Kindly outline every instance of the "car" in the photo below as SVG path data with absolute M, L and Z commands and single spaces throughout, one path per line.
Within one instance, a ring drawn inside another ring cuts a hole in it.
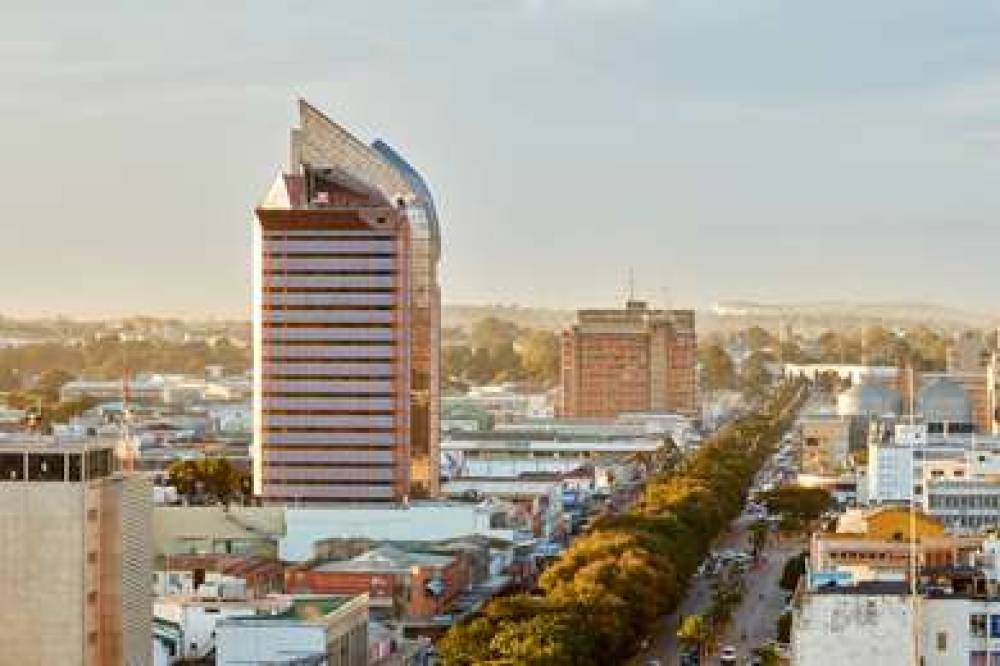
M 700 666 L 701 662 L 701 657 L 698 649 L 694 647 L 686 647 L 681 653 L 679 663 L 680 666 Z
M 737 661 L 736 649 L 731 644 L 723 647 L 720 653 L 720 664 L 731 665 L 735 665 Z

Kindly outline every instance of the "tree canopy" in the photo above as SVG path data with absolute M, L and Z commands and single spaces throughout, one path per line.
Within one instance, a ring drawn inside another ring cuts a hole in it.
M 673 469 L 650 479 L 641 498 L 624 514 L 602 516 L 545 571 L 540 580 L 541 596 L 520 595 L 492 600 L 476 617 L 453 626 L 438 645 L 445 666 L 468 666 L 487 663 L 592 666 L 622 662 L 632 654 L 660 616 L 677 607 L 688 581 L 704 558 L 714 537 L 740 512 L 753 477 L 787 427 L 802 396 L 799 385 L 790 384 L 779 387 L 761 413 L 742 418 L 729 424 Z
M 458 331 L 452 331 L 452 339 L 442 345 L 442 376 L 446 385 L 455 387 L 471 384 L 484 384 L 508 381 L 530 381 L 547 387 L 558 383 L 560 368 L 560 341 L 556 334 L 546 330 L 521 328 L 512 322 L 494 317 L 487 317 L 475 323 L 464 338 Z

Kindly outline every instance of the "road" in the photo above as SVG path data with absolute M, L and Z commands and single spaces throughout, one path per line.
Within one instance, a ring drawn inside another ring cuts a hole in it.
M 778 542 L 772 538 L 764 549 L 762 559 L 745 575 L 746 589 L 743 603 L 735 610 L 732 618 L 717 646 L 731 645 L 736 648 L 740 664 L 745 663 L 754 648 L 775 638 L 776 622 L 785 606 L 785 592 L 777 585 L 786 559 L 804 550 L 805 542 L 801 540 Z M 680 646 L 676 636 L 678 625 L 682 617 L 689 614 L 706 613 L 711 603 L 711 585 L 706 578 L 696 577 L 692 581 L 687 593 L 677 612 L 665 617 L 660 621 L 658 631 L 648 648 L 633 660 L 633 664 L 643 664 L 657 658 L 665 665 L 673 666 L 678 663 Z M 742 516 L 713 544 L 713 549 L 750 549 L 749 526 L 753 521 Z M 709 656 L 707 664 L 718 663 L 717 656 Z

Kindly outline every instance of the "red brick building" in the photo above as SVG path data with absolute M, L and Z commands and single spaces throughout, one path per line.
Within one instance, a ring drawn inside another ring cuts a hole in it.
M 194 590 L 212 578 L 211 574 L 215 574 L 242 579 L 245 583 L 248 596 L 252 598 L 262 598 L 268 595 L 284 592 L 284 565 L 278 560 L 251 555 L 211 554 L 179 554 L 160 557 L 157 569 L 165 575 L 190 573 Z
M 418 621 L 427 620 L 446 611 L 471 582 L 471 563 L 461 554 L 450 555 L 409 553 L 391 546 L 383 546 L 349 560 L 315 563 L 289 569 L 286 573 L 286 588 L 294 593 L 350 595 L 366 593 L 370 596 L 369 605 L 373 616 L 402 621 Z
M 674 412 L 695 416 L 698 411 L 696 380 L 697 341 L 694 312 L 690 310 L 651 310 L 644 301 L 628 301 L 624 310 L 579 310 L 577 323 L 564 332 L 562 339 L 562 395 L 559 413 L 564 417 L 613 418 L 624 412 Z

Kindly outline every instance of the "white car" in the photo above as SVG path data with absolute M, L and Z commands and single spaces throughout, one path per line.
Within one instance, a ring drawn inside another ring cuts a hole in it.
M 733 646 L 729 645 L 723 647 L 720 653 L 720 664 L 736 664 L 737 659 L 736 650 Z

